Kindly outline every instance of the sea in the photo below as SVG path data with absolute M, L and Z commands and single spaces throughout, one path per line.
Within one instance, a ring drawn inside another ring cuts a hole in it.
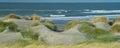
M 54 23 L 59 24 L 65 24 L 69 21 L 74 20 L 90 20 L 92 18 L 96 17 L 105 16 L 110 20 L 111 20 L 116 17 L 119 16 L 120 16 L 120 3 L 118 2 L 114 3 L 110 2 L 112 3 L 21 3 L 19 2 L 15 3 L 11 3 L 1 2 L 0 5 L 0 17 L 3 17 L 11 13 L 17 14 L 21 16 L 21 17 L 26 16 L 38 15 L 42 17 L 43 21 L 45 19 L 49 19 L 53 20 Z

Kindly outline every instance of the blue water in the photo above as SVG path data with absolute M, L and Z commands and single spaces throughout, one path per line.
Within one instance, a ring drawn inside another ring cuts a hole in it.
M 39 15 L 43 17 L 43 19 L 51 19 L 58 23 L 61 23 L 57 21 L 59 20 L 63 20 L 60 22 L 65 23 L 67 22 L 63 21 L 64 20 L 70 20 L 77 19 L 75 20 L 84 19 L 89 20 L 89 18 L 92 18 L 98 16 L 106 16 L 110 18 L 108 19 L 111 19 L 115 17 L 116 16 L 120 16 L 120 3 L 0 3 L 0 17 L 4 17 L 4 16 L 9 14 L 12 13 L 19 14 L 17 15 L 24 16 L 30 16 L 34 14 L 35 14 Z M 50 17 L 51 14 L 56 15 L 65 15 L 65 17 Z

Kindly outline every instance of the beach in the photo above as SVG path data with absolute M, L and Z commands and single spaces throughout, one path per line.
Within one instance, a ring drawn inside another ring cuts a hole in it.
M 28 17 L 29 16 L 23 17 L 19 17 L 18 15 L 14 14 L 9 14 L 1 19 L 0 24 L 1 28 L 0 29 L 0 47 L 3 48 L 9 47 L 10 48 L 34 48 L 32 47 L 41 48 L 81 48 L 99 48 L 118 48 L 120 47 L 119 44 L 120 44 L 119 39 L 120 39 L 119 36 L 120 36 L 119 31 L 120 28 L 119 27 L 120 23 L 119 25 L 120 18 L 118 17 L 114 18 L 114 21 L 108 20 L 109 19 L 105 16 L 95 17 L 91 18 L 91 20 L 74 20 L 66 22 L 66 24 L 56 24 L 53 22 L 52 21 L 54 20 L 47 19 L 41 20 L 41 16 L 35 15 Z M 112 23 L 109 23 L 110 22 Z
M 0 4 L 0 43 L 0 48 L 120 48 L 120 9 L 120 3 L 111 3 L 113 2 L 107 3 L 68 3 L 27 3 L 17 2 L 15 3 L 9 2 L 3 3 L 5 2 L 1 3 Z

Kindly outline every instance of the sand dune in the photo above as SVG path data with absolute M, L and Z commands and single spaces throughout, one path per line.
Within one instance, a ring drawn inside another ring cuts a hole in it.
M 47 44 L 52 45 L 62 45 L 60 44 L 65 45 L 73 45 L 74 44 L 83 42 L 89 39 L 87 35 L 83 34 L 83 33 L 78 31 L 78 29 L 79 25 L 77 25 L 69 30 L 67 31 L 62 32 L 58 32 L 52 31 L 45 26 L 44 25 L 40 25 L 32 28 L 34 31 L 35 32 L 39 33 L 39 37 L 40 41 L 41 39 L 45 41 Z
M 0 44 L 12 43 L 20 39 L 21 39 L 22 36 L 21 36 L 20 32 L 12 32 L 9 30 L 5 30 L 4 32 L 0 33 Z

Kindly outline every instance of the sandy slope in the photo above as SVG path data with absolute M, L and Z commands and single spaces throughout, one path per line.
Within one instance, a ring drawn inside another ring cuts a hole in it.
M 10 43 L 14 42 L 18 40 L 22 37 L 20 33 L 18 32 L 19 33 L 11 32 L 2 32 L 4 33 L 0 33 L 0 44 L 6 43 Z
M 77 25 L 69 30 L 67 31 L 62 32 L 58 32 L 52 31 L 43 25 L 38 25 L 40 26 L 33 27 L 32 30 L 35 30 L 33 31 L 39 33 L 39 39 L 43 39 L 47 44 L 53 45 L 57 45 L 61 44 L 66 45 L 70 45 L 78 43 L 83 42 L 87 40 L 88 40 L 88 36 L 78 31 L 78 29 L 79 25 Z

